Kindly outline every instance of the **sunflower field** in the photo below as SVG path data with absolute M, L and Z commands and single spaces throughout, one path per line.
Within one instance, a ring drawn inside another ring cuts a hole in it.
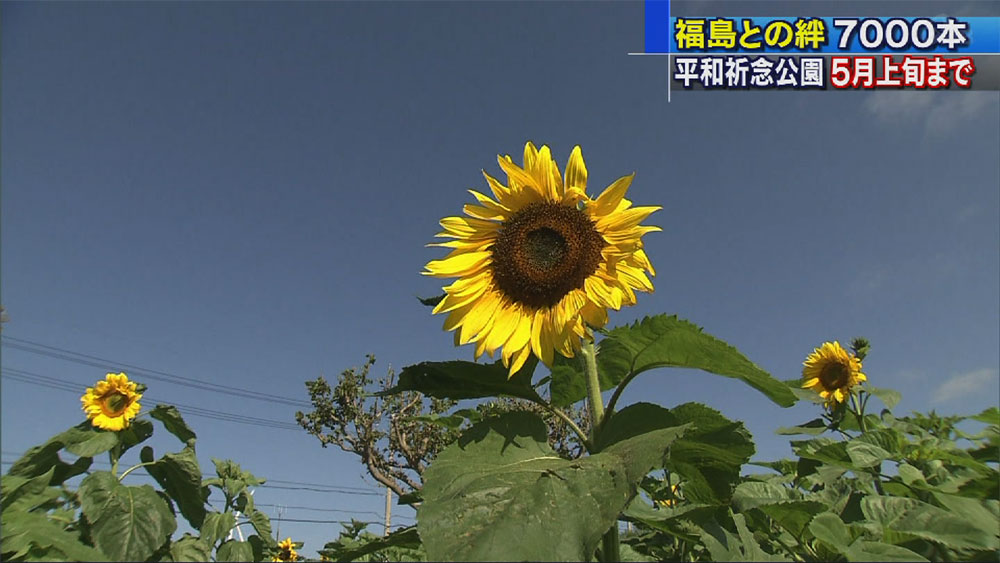
M 641 293 L 653 291 L 654 268 L 644 250 L 643 235 L 660 229 L 644 223 L 659 207 L 635 205 L 625 196 L 634 176 L 623 176 L 598 192 L 591 189 L 581 147 L 573 148 L 563 174 L 546 146 L 526 144 L 521 165 L 509 156 L 498 157 L 506 182 L 483 172 L 492 197 L 475 191 L 463 214 L 440 220 L 447 255 L 426 264 L 425 275 L 453 280 L 440 297 L 427 300 L 459 346 L 473 344 L 477 361 L 424 362 L 405 367 L 386 395 L 415 392 L 437 400 L 461 401 L 515 398 L 538 408 L 483 416 L 468 408 L 420 420 L 458 430 L 457 438 L 437 453 L 423 474 L 422 487 L 399 500 L 417 509 L 417 524 L 379 537 L 355 523 L 319 550 L 324 559 L 346 561 L 997 561 L 1000 553 L 1000 411 L 995 407 L 971 416 L 943 417 L 933 413 L 893 414 L 900 393 L 870 385 L 879 378 L 862 370 L 872 346 L 863 338 L 822 343 L 805 356 L 801 378 L 781 382 L 733 347 L 677 315 L 653 314 L 631 324 L 609 328 L 609 312 L 637 304 Z M 142 412 L 142 387 L 123 374 L 109 374 L 81 397 L 87 420 L 33 448 L 9 468 L 2 480 L 3 560 L 172 561 L 299 561 L 302 544 L 274 537 L 268 517 L 257 509 L 248 488 L 263 481 L 232 461 L 215 460 L 214 478 L 204 474 L 195 454 L 196 435 L 173 406 L 160 405 Z M 620 403 L 624 391 L 636 378 L 660 368 L 683 368 L 738 380 L 783 408 L 804 400 L 815 404 L 815 418 L 776 432 L 790 436 L 794 458 L 751 463 L 756 444 L 743 424 L 699 401 L 682 404 Z M 567 455 L 552 448 L 546 419 L 564 422 L 583 455 Z M 179 440 L 178 450 L 157 456 L 145 442 L 154 432 L 154 422 Z M 160 487 L 127 485 L 133 471 L 147 472 Z M 139 465 L 118 467 L 123 452 L 141 447 Z M 583 426 L 566 411 L 583 403 L 589 422 Z M 110 471 L 90 469 L 94 458 L 108 455 Z M 224 498 L 222 512 L 207 506 L 211 494 Z M 176 538 L 180 517 L 195 531 Z M 239 525 L 250 533 L 232 536 Z

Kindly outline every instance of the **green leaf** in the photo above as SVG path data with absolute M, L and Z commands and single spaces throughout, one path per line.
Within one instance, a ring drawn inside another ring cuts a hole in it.
M 253 534 L 248 537 L 247 540 L 251 547 L 253 552 L 253 557 L 252 561 L 257 562 L 263 560 L 263 555 L 265 547 L 265 543 L 260 536 Z M 275 546 L 277 545 L 275 540 L 269 536 L 268 539 L 269 540 L 268 545 Z
M 365 556 L 390 548 L 420 549 L 422 545 L 416 528 L 412 526 L 395 531 L 386 536 L 363 543 L 356 547 L 337 550 L 336 561 L 366 561 Z
M 254 528 L 267 546 L 277 545 L 272 535 L 270 520 L 266 514 L 258 510 L 255 509 L 249 513 L 249 518 Z
M 212 561 L 210 545 L 206 543 L 203 539 L 186 533 L 180 540 L 171 543 L 169 551 L 169 560 L 179 563 L 189 561 L 208 562 Z
M 217 561 L 234 562 L 243 562 L 254 561 L 252 546 L 247 541 L 240 541 L 233 539 L 225 542 L 217 549 Z
M 718 339 L 703 332 L 701 328 L 676 316 L 660 315 L 646 318 L 632 325 L 614 328 L 599 344 L 598 364 L 602 390 L 612 387 L 631 375 L 662 367 L 677 367 L 698 369 L 719 375 L 739 379 L 760 391 L 777 404 L 786 407 L 795 403 L 796 399 L 788 387 L 754 364 L 733 347 Z M 550 389 L 553 405 L 566 406 L 584 399 L 587 391 L 579 385 L 579 376 L 561 366 L 572 366 L 572 362 L 555 362 L 561 369 L 553 369 Z
M 738 485 L 732 496 L 732 503 L 741 513 L 761 506 L 792 502 L 802 500 L 801 493 L 797 490 L 773 484 L 768 482 L 748 481 Z
M 96 549 L 82 543 L 76 533 L 66 531 L 61 525 L 38 512 L 24 512 L 12 510 L 3 512 L 3 525 L 0 529 L 0 543 L 4 554 L 17 553 L 25 554 L 33 550 L 43 552 L 39 559 L 50 560 L 95 561 L 109 561 L 108 557 Z
M 976 511 L 969 515 L 942 509 L 915 499 L 868 496 L 861 501 L 861 509 L 866 518 L 881 525 L 886 529 L 940 543 L 951 548 L 961 548 L 993 550 L 1000 549 L 1000 542 L 994 520 L 992 528 L 979 522 L 977 515 L 983 513 Z
M 110 472 L 100 471 L 83 478 L 78 491 L 83 513 L 89 523 L 94 545 L 110 558 L 114 560 L 141 561 L 145 560 L 167 542 L 176 528 L 176 520 L 168 505 L 151 486 L 122 486 Z
M 768 554 L 762 550 L 747 527 L 743 514 L 733 514 L 732 518 L 738 535 L 732 533 L 713 522 L 702 527 L 700 538 L 702 542 L 708 550 L 714 561 L 788 561 L 783 556 L 776 554 Z
M 479 364 L 465 361 L 425 362 L 405 367 L 400 374 L 398 382 L 392 389 L 374 394 L 378 397 L 408 391 L 416 391 L 435 398 L 456 400 L 498 396 L 511 396 L 538 402 L 542 400 L 530 383 L 536 361 L 533 357 L 512 377 L 508 379 L 508 369 L 499 361 L 492 364 Z
M 670 507 L 664 507 L 654 508 L 646 501 L 636 496 L 624 512 L 625 519 L 640 522 L 649 527 L 688 541 L 697 542 L 699 537 L 685 524 L 689 522 L 698 523 L 704 523 L 712 520 L 719 506 L 714 505 L 696 504 L 688 502 Z
M 92 462 L 91 458 L 82 458 L 77 460 L 72 465 L 61 460 L 57 453 L 66 445 L 62 437 L 64 433 L 60 433 L 47 441 L 43 444 L 29 448 L 10 468 L 7 474 L 13 476 L 34 477 L 48 472 L 52 468 L 56 468 L 50 481 L 50 485 L 57 485 L 72 477 L 87 471 Z
M 1000 536 L 1000 501 L 993 499 L 981 500 L 935 492 L 933 496 L 945 509 L 952 513 L 961 515 L 968 522 L 985 533 Z
M 976 415 L 971 417 L 971 419 L 991 425 L 1000 426 L 1000 410 L 996 407 L 991 407 Z
M 123 453 L 132 447 L 148 439 L 153 433 L 153 425 L 151 421 L 145 418 L 134 420 L 130 426 L 124 430 L 118 432 Z
M 732 504 L 743 513 L 753 509 L 758 509 L 798 538 L 814 516 L 830 509 L 825 504 L 812 500 L 802 500 L 801 494 L 798 490 L 780 486 L 770 482 L 759 482 L 750 481 L 739 484 L 733 494 Z
M 796 537 L 800 537 L 816 515 L 829 510 L 829 506 L 821 502 L 807 500 L 760 506 L 758 509 Z
M 844 522 L 835 514 L 831 512 L 824 512 L 816 516 L 810 523 L 808 527 L 813 536 L 820 540 L 839 553 L 846 555 L 853 540 L 850 532 Z
M 828 427 L 827 422 L 821 418 L 817 418 L 797 426 L 789 427 L 780 427 L 774 432 L 779 435 L 797 435 L 801 434 L 818 435 L 826 431 Z
M 887 409 L 893 409 L 898 404 L 901 399 L 901 394 L 897 391 L 885 388 L 877 388 L 865 385 L 864 390 L 880 399 Z
M 214 546 L 219 540 L 225 538 L 236 524 L 236 519 L 232 513 L 226 512 L 218 512 L 214 511 L 206 514 L 200 529 L 201 538 L 210 545 Z
M 397 502 L 398 505 L 412 505 L 421 503 L 424 500 L 419 490 L 415 490 L 399 496 Z
M 929 560 L 916 553 L 903 547 L 879 542 L 862 540 L 858 539 L 849 547 L 846 554 L 848 561 L 857 562 L 879 561 L 884 562 L 925 562 Z
M 167 405 L 159 404 L 150 413 L 151 417 L 162 422 L 167 430 L 187 445 L 192 445 L 196 439 L 196 434 L 189 427 L 183 419 L 177 408 L 171 405 Z
M 420 302 L 422 304 L 426 306 L 433 307 L 437 306 L 438 303 L 446 297 L 446 294 L 442 294 L 440 295 L 428 298 L 422 298 L 418 296 L 417 298 Z
M 585 560 L 593 554 L 603 534 L 613 525 L 635 491 L 635 484 L 656 464 L 661 461 L 670 446 L 688 427 L 655 430 L 611 445 L 601 453 L 572 461 L 560 459 L 547 443 L 547 429 L 540 417 L 524 412 L 513 412 L 475 425 L 439 454 L 424 474 L 423 503 L 418 512 L 418 529 L 430 560 Z
M 56 469 L 52 466 L 46 473 L 33 477 L 27 477 L 15 475 L 4 475 L 0 480 L 0 506 L 5 514 L 9 510 L 19 510 L 27 512 L 36 506 L 50 499 L 50 495 L 44 495 L 45 491 L 49 489 L 49 483 Z M 53 489 L 58 493 L 60 489 Z M 41 500 L 42 496 L 46 500 Z
M 857 440 L 852 440 L 846 444 L 845 449 L 853 465 L 859 468 L 871 467 L 879 464 L 886 459 L 890 458 L 891 454 L 878 446 Z
M 146 471 L 158 482 L 177 505 L 181 513 L 194 528 L 200 528 L 206 513 L 205 505 L 208 495 L 208 489 L 202 485 L 202 473 L 193 447 L 186 446 L 181 452 L 164 454 L 155 464 L 146 466 Z
M 753 440 L 741 423 L 729 420 L 713 409 L 698 403 L 687 403 L 669 410 L 651 403 L 636 403 L 611 416 L 607 427 L 603 428 L 598 436 L 597 451 L 601 451 L 609 445 L 656 429 L 676 427 L 690 423 L 693 427 L 672 445 L 669 459 L 659 466 L 667 469 L 685 479 L 684 494 L 687 499 L 697 503 L 716 504 L 728 503 L 733 488 L 739 480 L 740 467 L 754 454 Z
M 845 469 L 857 469 L 847 450 L 847 442 L 837 441 L 830 438 L 817 438 L 812 440 L 802 441 L 792 441 L 791 444 L 796 454 L 805 459 L 817 461 Z
M 117 432 L 103 430 L 95 428 L 87 421 L 62 433 L 58 438 L 63 443 L 66 450 L 75 455 L 82 457 L 93 457 L 110 450 L 119 443 L 119 437 Z

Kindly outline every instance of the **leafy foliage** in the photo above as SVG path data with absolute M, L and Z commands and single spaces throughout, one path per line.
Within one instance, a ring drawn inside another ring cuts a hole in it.
M 138 418 L 124 431 L 114 432 L 97 429 L 87 422 L 61 432 L 41 445 L 29 449 L 2 478 L 0 501 L 3 522 L 0 555 L 4 561 L 70 560 L 89 561 L 205 561 L 215 560 L 260 561 L 277 551 L 267 515 L 255 509 L 248 487 L 264 482 L 230 461 L 215 461 L 218 477 L 204 480 L 195 453 L 196 436 L 173 406 L 158 405 L 149 414 L 185 444 L 181 451 L 166 453 L 157 460 L 151 447 L 143 447 L 140 456 L 141 463 L 120 473 L 116 470 L 122 453 L 148 439 L 154 431 L 149 420 Z M 224 541 L 236 522 L 236 510 L 248 518 L 256 532 L 244 542 Z M 143 469 L 163 488 L 160 491 L 148 485 L 132 486 L 123 483 L 131 472 Z M 208 512 L 206 506 L 213 487 L 225 496 L 225 512 Z M 175 540 L 177 525 L 175 506 L 199 534 L 187 533 Z M 107 453 L 112 464 L 112 471 L 90 471 L 94 456 Z M 86 474 L 75 491 L 66 483 L 71 477 Z M 60 459 L 61 451 L 78 457 L 72 464 Z
M 319 553 L 332 561 L 384 562 L 391 561 L 427 561 L 426 556 L 415 527 L 409 527 L 398 530 L 386 536 L 377 536 L 365 530 L 368 524 L 352 520 L 351 524 L 344 524 L 344 529 L 336 540 L 326 543 Z
M 418 512 L 418 529 L 431 559 L 483 560 L 495 558 L 499 545 L 508 559 L 585 560 L 593 554 L 603 533 L 617 521 L 617 516 L 635 493 L 636 483 L 667 455 L 671 443 L 686 430 L 686 426 L 655 430 L 617 442 L 599 453 L 572 461 L 562 459 L 547 445 L 547 430 L 542 419 L 528 413 L 510 413 L 476 424 L 454 444 L 445 449 L 428 469 L 423 495 L 424 501 Z M 552 533 L 551 523 L 558 523 L 559 534 Z
M 660 315 L 646 318 L 631 325 L 611 329 L 599 345 L 598 363 L 601 390 L 607 390 L 646 371 L 661 367 L 678 367 L 698 369 L 711 373 L 741 380 L 764 394 L 777 404 L 787 407 L 795 403 L 795 397 L 789 389 L 753 363 L 733 347 L 706 333 L 699 327 L 676 316 Z M 552 370 L 551 393 L 552 403 L 557 406 L 565 406 L 582 400 L 586 395 L 586 386 L 582 363 L 579 358 L 558 358 Z

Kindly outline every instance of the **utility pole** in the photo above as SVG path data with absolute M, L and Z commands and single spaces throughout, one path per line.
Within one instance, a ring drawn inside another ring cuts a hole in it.
M 236 524 L 229 532 L 228 539 L 233 539 L 234 530 L 238 534 L 240 542 L 245 541 L 243 533 L 238 524 Z M 234 516 L 238 520 L 240 516 L 240 511 L 235 511 Z M 251 497 L 253 496 L 255 491 L 251 488 L 250 493 Z
M 387 486 L 386 491 L 386 502 L 385 506 L 384 529 L 384 536 L 388 536 L 390 532 L 391 520 L 391 507 L 392 491 Z
M 282 516 L 284 512 L 284 508 L 280 503 L 277 507 L 277 521 L 276 536 L 280 537 L 280 528 Z

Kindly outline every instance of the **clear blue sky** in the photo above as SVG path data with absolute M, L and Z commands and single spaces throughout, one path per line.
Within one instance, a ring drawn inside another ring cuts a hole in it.
M 667 104 L 665 59 L 625 55 L 642 49 L 642 3 L 30 3 L 2 3 L 2 301 L 11 316 L 4 335 L 208 382 L 305 400 L 304 380 L 336 374 L 376 353 L 379 372 L 424 360 L 472 358 L 413 297 L 440 293 L 441 281 L 420 276 L 422 265 L 443 253 L 429 247 L 441 216 L 458 214 L 470 188 L 484 189 L 480 168 L 499 176 L 496 153 L 520 154 L 526 140 L 550 145 L 562 168 L 574 144 L 581 144 L 595 192 L 623 174 L 638 172 L 629 196 L 639 204 L 664 206 L 649 221 L 664 229 L 645 238 L 656 272 L 654 295 L 640 295 L 638 306 L 612 315 L 612 325 L 660 312 L 677 313 L 731 343 L 780 380 L 799 376 L 804 357 L 823 341 L 865 335 L 874 344 L 865 369 L 872 384 L 904 391 L 898 409 L 969 413 L 998 403 L 1000 299 L 1000 95 L 996 92 L 825 92 L 675 93 Z M 285 510 L 285 518 L 379 521 L 384 498 L 354 457 L 320 445 L 305 432 L 191 417 L 203 466 L 213 457 L 235 459 L 256 474 L 273 479 L 360 488 L 370 496 L 271 488 L 258 489 L 258 503 L 345 511 Z M 56 390 L 4 377 L 2 388 L 3 461 L 83 419 L 78 396 L 106 370 L 13 349 L 4 338 L 3 374 L 25 372 L 73 381 L 80 391 Z M 813 417 L 811 405 L 782 410 L 744 384 L 698 372 L 661 370 L 638 378 L 622 401 L 652 400 L 668 406 L 696 399 L 748 423 L 763 460 L 788 455 L 788 445 L 772 430 Z M 218 411 L 294 423 L 295 406 L 229 396 L 147 379 L 150 397 Z M 283 522 L 280 535 L 306 542 L 307 555 L 338 535 L 337 524 Z M 769 4 L 675 3 L 675 14 L 767 15 Z M 1000 15 L 996 2 L 927 4 L 923 14 Z M 863 15 L 842 2 L 833 10 L 816 3 L 815 15 Z M 157 452 L 178 447 L 167 434 L 156 436 Z M 410 508 L 400 508 L 395 523 L 413 522 Z

